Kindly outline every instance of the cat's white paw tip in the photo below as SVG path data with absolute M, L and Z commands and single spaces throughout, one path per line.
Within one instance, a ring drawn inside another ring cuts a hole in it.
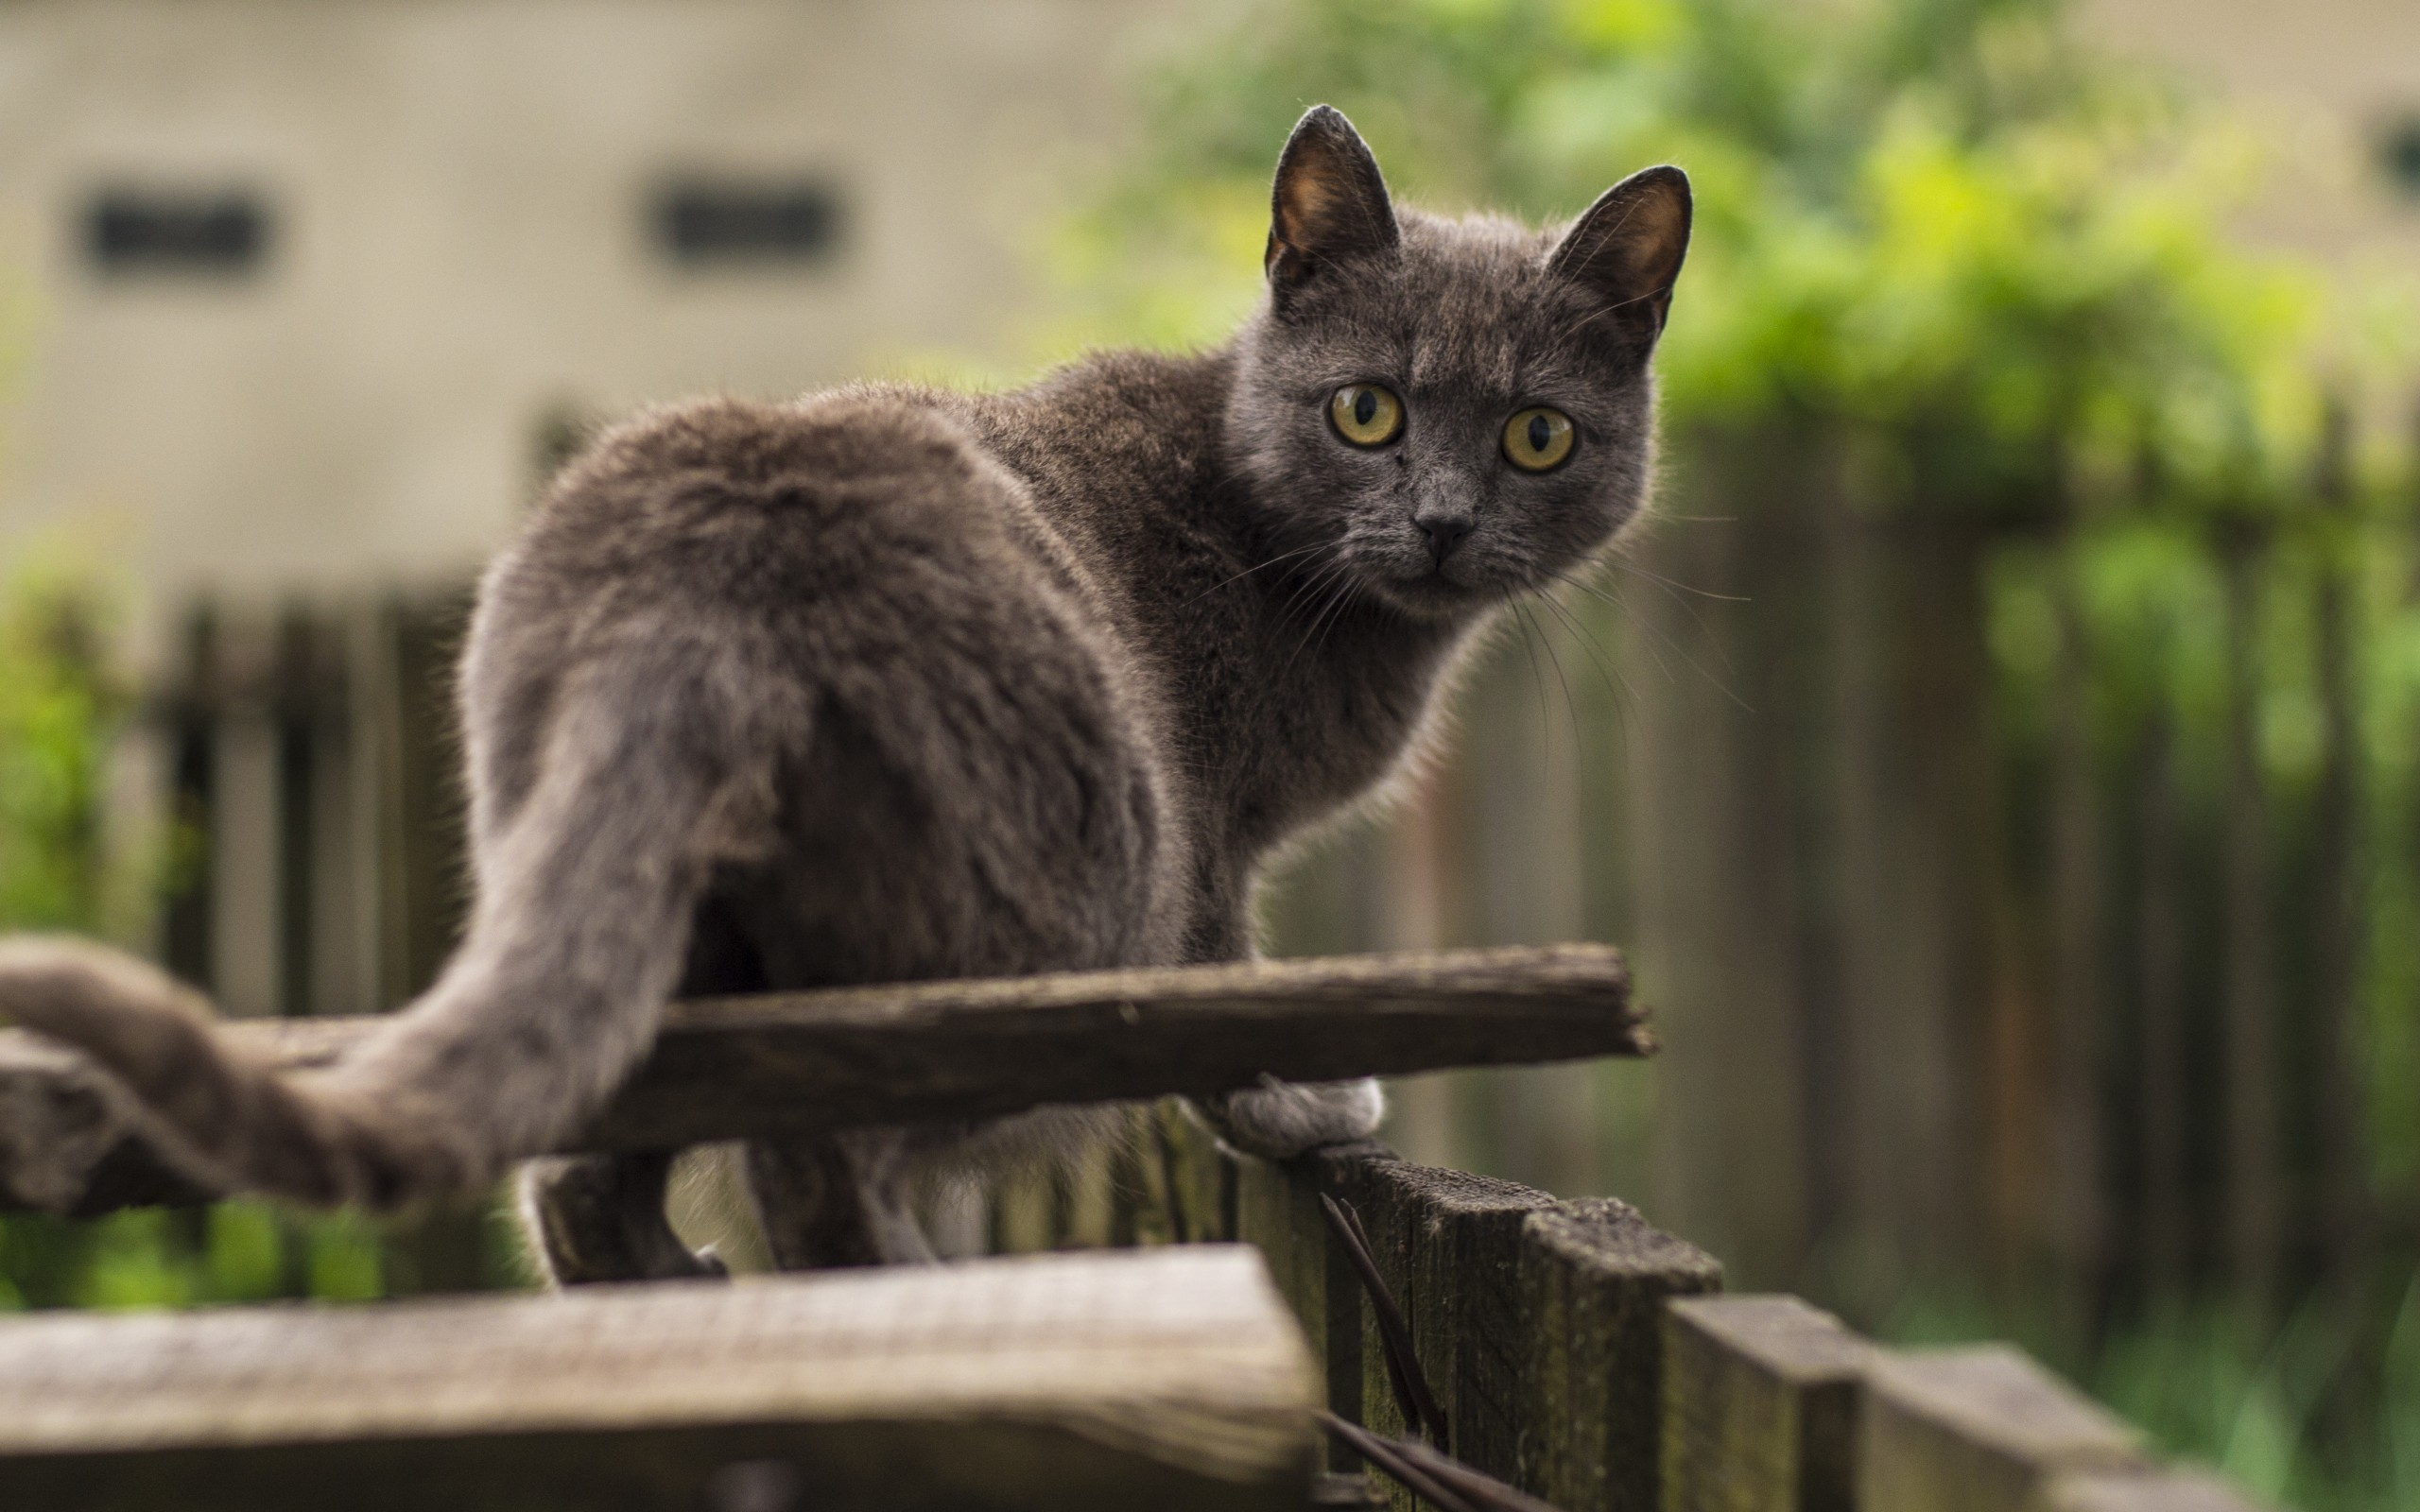
M 1262 1087 L 1236 1091 L 1203 1103 L 1203 1111 L 1226 1141 L 1244 1152 L 1272 1160 L 1288 1160 L 1317 1148 L 1361 1140 L 1374 1135 L 1384 1116 L 1384 1095 L 1375 1079 L 1294 1085 L 1265 1077 Z

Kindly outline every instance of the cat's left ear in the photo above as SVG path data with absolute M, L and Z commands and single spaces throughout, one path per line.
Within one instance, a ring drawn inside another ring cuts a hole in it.
M 1651 344 L 1663 328 L 1689 240 L 1693 204 L 1687 177 L 1679 168 L 1667 165 L 1640 170 L 1606 192 L 1579 219 L 1549 257 L 1548 270 L 1582 284 L 1602 301 L 1599 322 Z
M 1368 147 L 1342 113 L 1324 104 L 1308 111 L 1294 129 L 1282 153 L 1273 183 L 1271 225 L 1265 259 L 1265 270 L 1281 307 L 1288 296 L 1325 269 L 1353 257 L 1392 255 L 1399 249 L 1399 231 L 1382 176 Z

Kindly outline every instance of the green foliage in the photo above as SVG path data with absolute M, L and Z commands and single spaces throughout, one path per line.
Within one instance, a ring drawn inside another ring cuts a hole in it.
M 103 740 L 127 705 L 126 693 L 104 673 L 99 658 L 99 608 L 72 574 L 28 569 L 0 587 L 0 929 L 95 929 L 102 915 L 99 781 Z
M 1336 102 L 1364 129 L 1406 199 L 1568 215 L 1626 172 L 1654 161 L 1684 163 L 1698 187 L 1698 232 L 1661 367 L 1675 422 L 1845 420 L 1884 433 L 1876 453 L 1921 503 L 2032 508 L 2070 477 L 2158 476 L 2164 493 L 2207 505 L 2237 504 L 2300 465 L 2318 418 L 2311 360 L 2321 342 L 2322 285 L 2306 272 L 2248 257 L 2216 232 L 2256 165 L 2249 144 L 2065 40 L 2055 7 L 2033 0 L 1917 0 L 1776 7 L 1751 0 L 1331 0 L 1260 8 L 1162 77 L 1152 99 L 1150 141 L 1132 179 L 1060 248 L 1069 284 L 1118 291 L 1084 311 L 1091 336 L 1213 339 L 1251 298 L 1275 126 L 1316 98 Z
M 44 559 L 0 585 L 0 930 L 62 930 L 104 934 L 116 885 L 103 844 L 103 776 L 109 747 L 132 709 L 129 691 L 110 673 L 102 644 L 112 615 L 94 574 Z M 90 1224 L 24 1215 L 0 1216 L 0 1310 L 32 1306 L 126 1307 L 179 1306 L 295 1296 L 356 1299 L 384 1294 L 388 1263 L 379 1230 L 351 1217 L 298 1219 L 255 1203 L 230 1202 L 193 1212 L 130 1211 Z M 161 873 L 139 844 L 117 863 L 135 871 L 135 890 L 156 898 Z
M 338 1300 L 375 1298 L 386 1294 L 387 1257 L 376 1227 L 348 1215 L 300 1219 L 259 1203 L 236 1201 L 195 1211 L 135 1210 L 86 1223 L 17 1215 L 0 1222 L 0 1309 L 61 1306 L 106 1309 L 177 1307 L 303 1296 Z

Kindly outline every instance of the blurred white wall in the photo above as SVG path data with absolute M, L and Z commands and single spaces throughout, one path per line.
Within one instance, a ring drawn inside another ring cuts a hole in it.
M 1164 6 L 1139 0 L 21 0 L 0 9 L 0 558 L 70 526 L 124 564 L 154 613 L 199 592 L 244 598 L 460 578 L 500 541 L 529 493 L 548 415 L 599 415 L 710 388 L 775 397 L 929 352 L 983 351 L 1020 307 L 1032 235 L 1074 165 L 1127 146 L 1115 84 Z M 692 270 L 664 255 L 650 217 L 655 191 L 683 173 L 711 180 L 818 181 L 832 189 L 841 223 L 830 258 L 798 266 Z M 268 216 L 265 256 L 246 276 L 107 275 L 88 244 L 93 196 L 110 189 L 251 195 Z
M 2162 61 L 2196 83 L 2221 89 L 2275 157 L 2276 182 L 2245 228 L 2263 239 L 2349 266 L 2394 262 L 2408 270 L 2420 257 L 2420 2 L 2401 0 L 2079 0 L 2077 17 L 2085 32 L 2126 55 Z M 2393 163 L 2405 154 L 2402 173 Z

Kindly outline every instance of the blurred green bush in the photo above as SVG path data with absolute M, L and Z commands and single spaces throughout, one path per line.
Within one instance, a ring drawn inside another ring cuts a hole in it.
M 105 844 L 103 788 L 111 744 L 135 710 L 132 695 L 112 673 L 104 646 L 112 607 L 101 574 L 76 566 L 73 553 L 36 553 L 0 584 L 0 931 L 67 931 L 105 936 L 130 890 L 138 916 L 174 878 L 173 863 L 194 858 L 195 838 L 134 836 Z M 0 1215 L 0 1311 L 28 1306 L 154 1307 L 303 1296 L 356 1299 L 384 1294 L 389 1267 L 381 1232 L 350 1217 L 299 1218 L 256 1203 L 232 1202 L 195 1211 L 136 1211 L 84 1224 L 25 1214 Z

